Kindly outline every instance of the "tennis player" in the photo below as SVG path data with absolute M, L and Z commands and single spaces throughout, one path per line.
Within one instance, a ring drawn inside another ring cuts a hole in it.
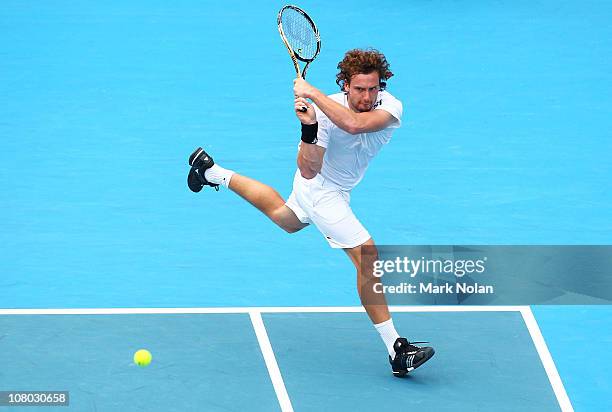
M 272 187 L 219 166 L 202 148 L 195 149 L 189 159 L 188 187 L 198 193 L 206 184 L 218 190 L 220 185 L 227 187 L 251 203 L 285 231 L 294 233 L 311 224 L 315 225 L 332 248 L 344 249 L 356 268 L 358 290 L 362 304 L 387 348 L 394 376 L 402 376 L 423 364 L 434 355 L 432 347 L 420 347 L 399 336 L 393 324 L 384 295 L 372 293 L 370 285 L 379 281 L 372 273 L 372 262 L 378 258 L 372 237 L 350 209 L 350 191 L 362 180 L 369 164 L 383 146 L 389 142 L 393 133 L 401 125 L 402 103 L 385 90 L 386 82 L 392 75 L 386 57 L 375 49 L 355 49 L 347 52 L 338 66 L 337 82 L 342 92 L 327 96 L 301 78 L 294 80 L 295 112 L 302 125 L 302 134 L 297 159 L 298 169 L 295 174 L 292 192 L 286 202 Z M 368 254 L 362 253 L 363 246 L 367 246 Z

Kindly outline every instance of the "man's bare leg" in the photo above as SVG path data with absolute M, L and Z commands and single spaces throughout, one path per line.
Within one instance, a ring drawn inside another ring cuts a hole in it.
M 251 178 L 234 173 L 231 179 L 228 187 L 250 203 L 271 219 L 275 223 L 289 233 L 293 233 L 307 226 L 298 219 L 294 212 L 285 205 L 285 201 L 276 190 L 271 187 Z
M 374 261 L 379 259 L 373 239 L 370 239 L 362 245 L 349 249 L 344 249 L 354 264 L 357 272 L 357 287 L 361 302 L 371 320 L 375 325 L 387 321 L 391 318 L 385 298 L 383 294 L 374 293 L 373 288 L 375 284 L 380 283 L 380 279 L 374 276 L 372 270 Z M 362 246 L 369 246 L 367 254 L 362 254 Z

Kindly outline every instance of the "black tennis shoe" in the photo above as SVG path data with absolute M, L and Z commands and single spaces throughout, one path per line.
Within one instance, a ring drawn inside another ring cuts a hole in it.
M 220 185 L 211 183 L 206 180 L 204 172 L 215 164 L 211 156 L 206 153 L 200 146 L 189 156 L 189 164 L 191 168 L 189 172 L 187 181 L 189 189 L 194 192 L 200 192 L 205 185 L 213 187 L 218 191 Z
M 389 355 L 389 360 L 391 364 L 394 376 L 399 377 L 403 377 L 409 372 L 419 367 L 431 358 L 435 352 L 432 347 L 420 347 L 413 344 L 416 343 L 428 343 L 426 342 L 415 342 L 411 343 L 405 338 L 397 338 L 394 344 L 395 356 L 392 360 Z

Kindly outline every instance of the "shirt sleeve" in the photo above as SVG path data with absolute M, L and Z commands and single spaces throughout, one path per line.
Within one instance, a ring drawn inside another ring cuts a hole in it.
M 316 144 L 324 148 L 328 147 L 330 135 L 330 130 L 333 126 L 333 124 L 325 114 L 314 104 L 313 104 L 316 114 L 318 124 L 317 139 L 318 140 Z
M 376 108 L 376 110 L 384 110 L 391 114 L 396 120 L 388 128 L 399 128 L 401 125 L 401 121 L 403 110 L 403 106 L 401 102 L 389 93 L 385 93 L 381 97 L 379 104 Z

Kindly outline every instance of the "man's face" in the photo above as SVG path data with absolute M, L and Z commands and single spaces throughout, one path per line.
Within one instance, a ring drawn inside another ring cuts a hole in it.
M 345 90 L 348 94 L 348 102 L 351 109 L 357 112 L 366 112 L 371 110 L 373 105 L 376 101 L 378 93 L 380 89 L 380 80 L 378 72 L 376 71 L 367 74 L 357 74 L 352 76 L 349 83 L 345 84 Z

